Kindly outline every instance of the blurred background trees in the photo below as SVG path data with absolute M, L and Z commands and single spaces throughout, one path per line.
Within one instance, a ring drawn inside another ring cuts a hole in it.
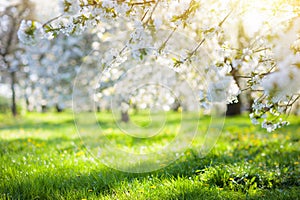
M 282 70 L 281 65 L 289 65 L 288 69 L 295 69 L 292 73 L 297 74 L 297 60 L 299 49 L 297 41 L 297 26 L 299 19 L 297 12 L 299 6 L 297 2 L 271 1 L 252 1 L 211 1 L 205 2 L 184 0 L 176 2 L 159 1 L 136 3 L 125 1 L 106 1 L 102 5 L 95 2 L 61 1 L 60 7 L 56 7 L 50 17 L 42 8 L 47 2 L 31 2 L 27 0 L 5 1 L 0 4 L 1 80 L 1 95 L 11 99 L 11 110 L 13 115 L 17 115 L 17 101 L 25 110 L 44 112 L 53 108 L 60 112 L 72 105 L 73 84 L 75 79 L 84 88 L 75 88 L 79 91 L 90 87 L 84 94 L 94 100 L 97 111 L 111 109 L 111 101 L 114 100 L 124 121 L 129 121 L 128 112 L 157 107 L 162 110 L 193 110 L 194 102 L 187 92 L 185 84 L 189 84 L 198 95 L 197 99 L 203 107 L 208 108 L 207 103 L 215 101 L 226 101 L 227 107 L 227 115 L 238 115 L 245 111 L 257 111 L 253 116 L 254 121 L 269 112 L 278 114 L 298 103 L 299 94 L 285 95 L 285 101 L 272 101 L 279 93 L 273 91 L 275 86 L 265 79 Z M 171 92 L 151 86 L 136 90 L 134 95 L 125 93 L 131 84 L 141 83 L 149 81 L 158 84 L 158 80 L 169 86 Z M 17 35 L 22 19 L 33 20 L 37 19 L 43 23 L 23 21 L 19 35 L 21 39 L 31 38 L 32 45 L 25 45 L 18 40 Z M 36 42 L 32 37 L 38 29 L 46 36 Z M 292 45 L 294 53 L 288 50 L 280 52 L 280 49 L 291 49 Z M 275 106 L 267 108 L 268 102 L 272 102 Z M 285 41 L 285 34 L 290 35 L 289 40 Z M 133 68 L 139 68 L 139 71 L 129 71 Z M 155 53 L 149 46 L 159 50 Z M 2 100 L 4 108 L 8 101 Z M 158 69 L 152 65 L 163 65 Z M 85 101 L 79 106 L 86 107 Z M 297 79 L 289 78 L 291 83 Z M 295 63 L 286 63 L 292 59 Z M 255 106 L 255 102 L 261 105 Z M 280 56 L 285 54 L 286 58 Z
M 1 6 L 0 15 L 0 65 L 1 77 L 0 81 L 5 83 L 9 83 L 10 87 L 11 99 L 11 111 L 14 116 L 18 115 L 17 114 L 17 89 L 17 85 L 20 79 L 22 79 L 23 74 L 22 73 L 24 65 L 26 64 L 22 58 L 22 54 L 24 53 L 24 49 L 21 46 L 18 40 L 17 33 L 21 22 L 24 18 L 34 20 L 34 13 L 30 11 L 34 10 L 34 5 L 28 0 L 20 0 L 22 1 L 3 2 Z

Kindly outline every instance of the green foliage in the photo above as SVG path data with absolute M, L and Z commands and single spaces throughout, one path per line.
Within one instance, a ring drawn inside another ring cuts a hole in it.
M 188 26 L 186 21 L 192 16 L 190 15 L 193 15 L 200 6 L 200 3 L 194 0 L 192 0 L 189 5 L 188 9 L 183 13 L 177 16 L 173 16 L 172 20 L 170 21 L 175 22 L 177 21 L 180 20 L 183 22 L 184 27 Z
M 36 27 L 35 22 L 32 22 L 31 26 L 26 29 L 25 32 L 27 35 L 33 37 L 35 32 L 37 28 Z
M 168 167 L 151 173 L 133 174 L 116 171 L 94 161 L 89 154 L 85 152 L 84 146 L 78 137 L 73 122 L 73 117 L 71 113 L 64 113 L 56 114 L 30 113 L 20 118 L 14 119 L 0 114 L 0 163 L 1 167 L 0 180 L 0 199 L 271 199 L 299 199 L 300 173 L 299 157 L 300 153 L 300 122 L 298 117 L 291 118 L 291 125 L 273 133 L 267 133 L 259 128 L 252 126 L 246 116 L 227 119 L 222 136 L 213 150 L 205 158 L 200 158 L 193 147 L 187 150 L 182 157 Z M 99 118 L 104 128 L 108 132 L 107 136 L 119 140 L 118 130 L 110 117 L 109 113 L 100 113 Z M 142 124 L 149 122 L 148 115 L 140 114 L 131 119 Z M 161 145 L 173 133 L 167 133 L 154 141 L 155 145 Z M 122 137 L 124 144 L 136 146 L 141 145 L 137 141 L 126 137 Z M 175 113 L 169 113 L 173 120 L 173 126 L 180 123 Z M 210 119 L 203 117 L 204 123 Z
M 73 3 L 71 3 L 66 0 L 64 0 L 64 12 L 68 12 L 69 11 L 72 4 Z

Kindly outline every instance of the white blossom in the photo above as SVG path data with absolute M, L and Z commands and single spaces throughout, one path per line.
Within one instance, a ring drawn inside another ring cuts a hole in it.
M 25 44 L 35 44 L 39 39 L 43 38 L 45 33 L 43 29 L 41 24 L 37 22 L 22 20 L 20 27 L 18 31 L 18 36 L 19 40 Z
M 281 101 L 287 100 L 287 97 L 296 92 L 300 91 L 300 69 L 296 67 L 292 66 L 286 66 L 285 70 L 282 67 L 279 71 L 272 73 L 268 75 L 261 81 L 261 85 L 263 88 L 266 94 L 271 96 L 274 103 Z
M 220 81 L 210 83 L 208 87 L 207 97 L 208 101 L 213 102 L 226 102 L 230 103 L 236 100 L 236 96 L 237 97 L 239 93 L 239 89 L 236 84 L 232 76 L 226 76 L 219 80 Z

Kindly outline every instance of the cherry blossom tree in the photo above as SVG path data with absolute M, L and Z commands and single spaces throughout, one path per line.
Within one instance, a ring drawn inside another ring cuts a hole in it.
M 63 0 L 61 6 L 62 14 L 43 24 L 31 21 L 22 21 L 18 36 L 22 42 L 29 43 L 34 43 L 41 38 L 53 38 L 62 33 L 67 35 L 76 34 L 81 34 L 89 28 L 98 26 L 102 27 L 101 36 L 111 33 L 113 39 L 120 40 L 110 50 L 105 52 L 105 56 L 101 57 L 102 69 L 111 69 L 115 66 L 119 66 L 126 61 L 126 53 L 130 52 L 131 58 L 145 62 L 155 54 L 157 59 L 163 57 L 174 71 L 195 66 L 197 70 L 191 73 L 206 77 L 186 76 L 190 80 L 195 79 L 197 84 L 202 85 L 199 89 L 200 93 L 199 102 L 204 107 L 209 108 L 208 103 L 215 102 L 237 103 L 240 99 L 239 95 L 246 91 L 254 99 L 250 116 L 254 124 L 259 123 L 270 132 L 289 123 L 282 116 L 290 111 L 291 107 L 299 100 L 300 55 L 299 50 L 300 5 L 297 1 L 269 0 L 260 1 L 256 0 L 252 2 L 232 0 L 219 1 L 183 0 L 176 1 L 158 0 L 129 1 L 93 0 Z M 187 40 L 194 41 L 192 45 L 184 46 Z M 186 36 L 186 40 L 178 39 L 179 34 Z M 104 40 L 99 39 L 99 45 L 104 44 Z M 129 29 L 131 33 L 122 31 L 125 28 Z M 170 52 L 176 52 L 173 57 Z
M 33 16 L 29 12 L 33 5 L 27 0 L 21 0 L 23 1 L 7 2 L 3 2 L 3 5 L 0 5 L 0 60 L 1 82 L 10 82 L 11 91 L 12 95 L 11 107 L 12 113 L 15 117 L 17 114 L 17 105 L 16 101 L 17 96 L 16 91 L 16 85 L 20 76 L 22 76 L 22 73 L 17 73 L 20 72 L 24 64 L 22 58 L 23 49 L 20 47 L 17 36 L 18 29 L 23 18 L 32 19 Z
M 87 40 L 83 37 L 68 37 L 61 35 L 56 38 L 56 41 L 42 40 L 33 46 L 28 46 L 24 45 L 24 52 L 23 57 L 26 62 L 26 73 L 28 78 L 23 80 L 21 85 L 25 90 L 25 94 L 28 98 L 28 106 L 29 110 L 34 110 L 34 108 L 39 111 L 45 111 L 47 107 L 56 107 L 57 111 L 61 111 L 66 107 L 70 107 L 71 101 L 72 89 L 73 85 L 72 84 L 84 56 L 84 44 L 88 44 Z

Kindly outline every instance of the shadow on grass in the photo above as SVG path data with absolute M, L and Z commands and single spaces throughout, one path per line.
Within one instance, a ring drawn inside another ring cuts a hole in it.
M 217 155 L 212 152 L 204 158 L 200 158 L 193 150 L 187 150 L 186 155 L 165 168 L 149 173 L 142 173 L 138 174 L 122 172 L 99 165 L 95 164 L 87 163 L 87 165 L 97 165 L 90 172 L 81 172 L 79 168 L 73 169 L 62 165 L 55 169 L 24 178 L 24 179 L 5 183 L 0 190 L 5 194 L 9 193 L 13 199 L 54 199 L 61 198 L 70 193 L 70 191 L 88 195 L 90 193 L 94 195 L 113 195 L 116 189 L 120 188 L 122 183 L 126 182 L 129 185 L 134 182 L 142 183 L 149 180 L 150 177 L 155 177 L 161 180 L 167 179 L 171 180 L 175 180 L 181 177 L 197 177 L 206 176 L 205 182 L 211 186 L 215 186 L 221 188 L 228 186 L 232 180 L 238 181 L 245 177 L 249 179 L 256 177 L 257 186 L 261 188 L 270 189 L 270 183 L 272 184 L 271 188 L 278 188 L 299 187 L 300 174 L 296 171 L 296 167 L 291 164 L 295 161 L 300 154 L 300 151 L 276 151 L 261 157 L 261 153 L 264 149 L 279 145 L 270 143 L 268 146 L 262 146 L 251 149 L 246 149 L 238 147 L 232 150 L 232 155 Z M 185 199 L 191 197 L 205 197 L 205 195 L 212 196 L 216 194 L 216 191 L 205 187 L 202 188 L 196 187 L 190 190 L 179 193 L 175 198 L 174 194 L 170 194 L 170 199 Z M 244 166 L 246 160 L 257 160 L 264 163 L 264 167 L 259 167 L 258 163 L 251 165 L 251 169 L 239 172 L 237 171 L 228 171 L 228 167 L 233 166 L 235 167 Z M 56 146 L 70 141 L 63 138 L 57 138 L 47 141 L 47 145 Z M 20 143 L 29 142 L 25 140 L 14 140 L 7 143 L 1 141 L 1 152 L 7 147 Z M 287 166 L 288 170 L 284 173 L 286 174 L 269 177 L 264 174 L 270 171 L 284 171 Z M 57 149 L 59 151 L 73 151 L 73 145 L 68 145 L 63 148 Z M 13 152 L 21 153 L 29 150 L 24 147 L 10 150 Z M 248 189 L 245 182 L 240 181 L 236 188 Z M 35 140 L 36 144 L 44 140 Z M 151 163 L 143 163 L 146 165 L 151 165 Z M 78 143 L 78 140 L 72 142 Z M 276 165 L 281 162 L 280 166 Z
M 78 198 L 81 195 L 89 196 L 90 194 L 98 196 L 113 195 L 117 189 L 121 187 L 124 182 L 129 185 L 135 182 L 143 183 L 154 177 L 160 180 L 176 180 L 181 177 L 188 178 L 205 177 L 205 181 L 209 186 L 201 188 L 199 187 L 193 187 L 189 190 L 180 192 L 177 194 L 169 194 L 169 199 L 187 199 L 196 197 L 205 199 L 206 196 L 212 196 L 216 195 L 216 190 L 210 190 L 209 187 L 214 186 L 221 188 L 227 187 L 234 181 L 236 185 L 230 189 L 235 190 L 241 189 L 244 193 L 249 187 L 243 178 L 251 179 L 255 177 L 254 182 L 259 188 L 266 189 L 281 189 L 291 187 L 300 187 L 300 172 L 295 163 L 299 161 L 300 150 L 290 149 L 281 149 L 281 142 L 271 142 L 258 146 L 251 144 L 247 146 L 244 144 L 234 146 L 230 152 L 219 154 L 213 151 L 205 157 L 201 158 L 192 150 L 187 150 L 184 156 L 165 168 L 149 173 L 143 173 L 137 174 L 121 172 L 94 163 L 86 162 L 80 159 L 81 165 L 90 165 L 92 169 L 83 172 L 75 163 L 73 168 L 62 164 L 55 168 L 50 170 L 45 169 L 39 173 L 19 179 L 12 177 L 8 181 L 1 184 L 0 191 L 4 194 L 9 194 L 12 199 L 62 199 L 71 192 Z M 2 141 L 0 141 L 0 156 L 8 155 L 12 156 L 25 154 L 28 152 L 43 151 L 43 147 L 49 151 L 53 150 L 60 152 L 74 153 L 80 144 L 80 139 L 72 139 L 60 137 L 47 140 L 30 138 Z M 21 124 L 16 127 L 5 127 L 10 130 L 14 130 L 22 128 L 27 129 L 34 129 L 38 126 L 44 129 L 49 129 L 62 128 L 71 124 L 74 120 L 66 120 L 59 123 L 44 122 L 25 124 Z M 284 131 L 293 132 L 299 130 L 299 123 L 295 123 L 278 132 L 284 134 Z M 291 142 L 299 142 L 299 134 L 294 134 Z M 241 125 L 240 123 L 231 124 L 226 127 L 236 126 L 248 126 L 248 124 Z M 112 125 L 108 122 L 100 122 L 109 127 Z M 151 165 L 151 163 L 142 163 L 145 165 Z M 255 198 L 261 197 L 258 193 Z M 241 167 L 244 170 L 238 171 Z M 136 143 L 135 139 L 132 143 Z

